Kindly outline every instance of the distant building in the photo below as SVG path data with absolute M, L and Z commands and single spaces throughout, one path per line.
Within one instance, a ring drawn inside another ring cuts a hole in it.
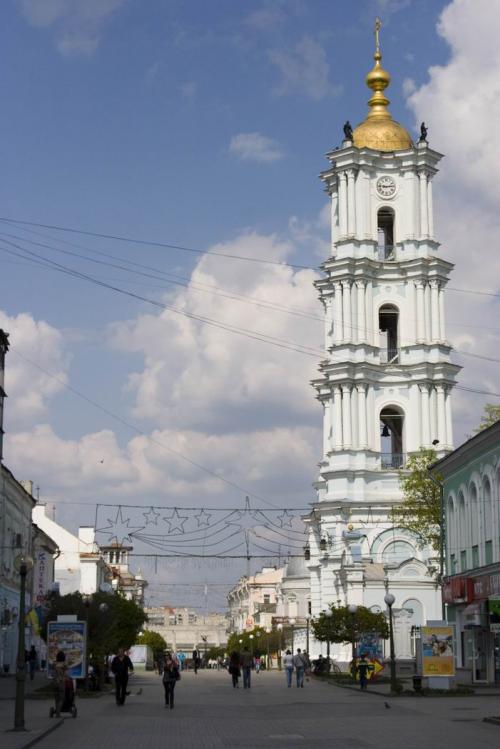
M 225 647 L 228 638 L 227 631 L 228 620 L 223 614 L 217 613 L 200 614 L 190 608 L 175 608 L 168 606 L 161 607 L 146 607 L 145 612 L 148 617 L 148 621 L 143 628 L 159 633 L 167 642 L 167 646 L 178 654 L 191 658 L 193 650 L 197 650 L 201 655 L 213 647 Z
M 227 599 L 229 614 L 229 626 L 231 632 L 241 632 L 252 629 L 256 626 L 267 628 L 272 626 L 275 617 L 283 614 L 281 604 L 281 585 L 283 577 L 283 568 L 265 567 L 258 573 L 249 577 L 245 576 L 240 579 L 237 584 L 227 595 Z
M 443 477 L 443 496 L 445 515 L 446 575 L 443 588 L 443 599 L 446 604 L 448 622 L 455 624 L 457 673 L 460 679 L 479 684 L 500 684 L 500 420 L 476 435 L 433 465 L 433 473 Z
M 142 576 L 140 571 L 136 574 L 131 572 L 129 566 L 129 554 L 133 551 L 133 546 L 125 546 L 121 544 L 115 543 L 100 548 L 111 574 L 111 584 L 113 589 L 122 593 L 127 600 L 133 600 L 142 607 L 144 603 L 144 593 L 148 583 Z

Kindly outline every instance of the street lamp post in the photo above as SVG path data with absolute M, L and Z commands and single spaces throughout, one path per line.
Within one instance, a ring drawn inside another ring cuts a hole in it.
M 397 691 L 396 682 L 396 668 L 394 644 L 393 617 L 392 607 L 395 601 L 394 595 L 387 593 L 384 598 L 384 600 L 389 610 L 389 624 L 390 646 L 390 674 L 391 692 L 395 693 Z
M 266 667 L 269 671 L 270 667 L 270 638 L 271 628 L 267 627 L 266 629 L 267 641 L 267 658 Z
M 306 618 L 306 650 L 308 655 L 309 655 L 310 643 L 310 618 L 308 615 Z
M 14 559 L 14 565 L 20 576 L 20 595 L 19 610 L 18 633 L 18 649 L 16 669 L 16 683 L 15 706 L 14 731 L 25 731 L 24 708 L 26 671 L 25 654 L 25 602 L 26 580 L 27 575 L 33 566 L 33 559 L 29 556 L 21 553 Z
M 280 671 L 282 668 L 282 649 L 283 641 L 282 643 L 283 629 L 283 625 L 284 624 L 281 623 L 277 624 L 277 628 L 280 634 L 279 642 L 278 663 L 278 667 Z
M 330 668 L 330 642 L 327 638 L 326 642 L 327 652 L 327 668 L 329 674 Z M 332 614 L 331 610 L 325 609 L 324 609 L 322 613 L 327 618 L 331 616 Z
M 292 655 L 294 651 L 294 626 L 296 622 L 297 621 L 293 618 L 289 619 L 289 623 L 291 627 L 291 645 Z
M 254 649 L 253 644 L 254 636 L 253 634 L 249 634 L 250 643 L 251 647 L 251 655 L 253 658 Z
M 358 607 L 354 604 L 348 605 L 348 610 L 351 616 L 351 645 L 352 647 L 351 656 L 352 668 L 351 666 L 352 677 L 355 678 L 356 672 L 356 654 L 355 631 L 355 619 Z

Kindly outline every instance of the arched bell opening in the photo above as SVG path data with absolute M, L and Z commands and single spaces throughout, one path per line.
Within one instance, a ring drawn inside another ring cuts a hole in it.
M 394 260 L 394 221 L 395 217 L 394 210 L 388 207 L 381 207 L 377 214 L 377 233 L 379 257 L 380 260 Z
M 381 468 L 398 470 L 404 466 L 405 458 L 403 451 L 404 419 L 404 413 L 397 407 L 393 406 L 389 406 L 382 409 L 380 413 Z
M 379 309 L 379 314 L 380 358 L 382 363 L 398 363 L 399 359 L 399 310 L 394 305 L 386 304 Z

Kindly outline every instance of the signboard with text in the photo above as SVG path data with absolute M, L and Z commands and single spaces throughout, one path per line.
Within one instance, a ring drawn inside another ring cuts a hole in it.
M 80 621 L 68 622 L 52 621 L 47 624 L 47 644 L 49 672 L 52 672 L 56 661 L 57 652 L 62 651 L 65 655 L 65 661 L 68 677 L 76 679 L 81 678 L 85 678 L 86 648 L 86 622 Z
M 454 631 L 452 626 L 428 626 L 421 628 L 422 664 L 422 675 L 425 677 L 454 676 L 455 672 L 454 651 L 453 647 L 454 639 Z

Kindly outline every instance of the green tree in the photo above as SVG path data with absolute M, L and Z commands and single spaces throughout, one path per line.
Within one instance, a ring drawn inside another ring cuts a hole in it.
M 377 632 L 381 638 L 387 639 L 389 635 L 388 625 L 386 617 L 383 613 L 376 613 L 363 606 L 359 606 L 355 614 L 351 613 L 347 606 L 335 606 L 331 604 L 329 616 L 322 612 L 317 619 L 313 620 L 311 624 L 315 637 L 318 641 L 344 644 L 356 641 L 361 633 L 370 632 Z
M 243 632 L 244 633 L 232 633 L 229 638 L 227 643 L 226 652 L 230 653 L 233 651 L 241 652 L 246 647 L 256 655 L 262 655 L 266 653 L 269 645 L 269 652 L 271 653 L 279 651 L 282 636 L 284 638 L 279 631 L 275 630 L 268 634 L 262 627 L 256 627 L 252 630 Z M 253 638 L 249 637 L 253 634 Z
M 480 423 L 477 428 L 474 429 L 474 433 L 478 433 L 482 431 L 490 426 L 500 420 L 500 405 L 490 404 L 492 403 L 487 403 L 484 407 L 483 412 Z
M 403 493 L 403 500 L 401 504 L 393 508 L 389 519 L 396 525 L 415 533 L 421 546 L 430 545 L 438 552 L 440 546 L 441 508 L 440 489 L 439 485 L 440 477 L 435 475 L 436 482 L 430 478 L 428 467 L 438 459 L 434 450 L 421 448 L 419 452 L 409 458 L 404 469 L 399 472 L 399 483 Z
M 105 656 L 116 652 L 120 647 L 129 648 L 136 642 L 138 634 L 147 618 L 142 608 L 132 601 L 126 600 L 122 595 L 99 592 L 85 600 L 80 593 L 76 592 L 64 596 L 52 595 L 43 634 L 46 640 L 46 625 L 48 621 L 55 620 L 59 614 L 75 614 L 79 620 L 87 621 L 88 657 L 97 661 L 102 662 Z
M 136 638 L 136 643 L 150 646 L 153 652 L 154 659 L 157 660 L 167 649 L 167 643 L 163 637 L 157 632 L 150 630 L 145 630 Z

